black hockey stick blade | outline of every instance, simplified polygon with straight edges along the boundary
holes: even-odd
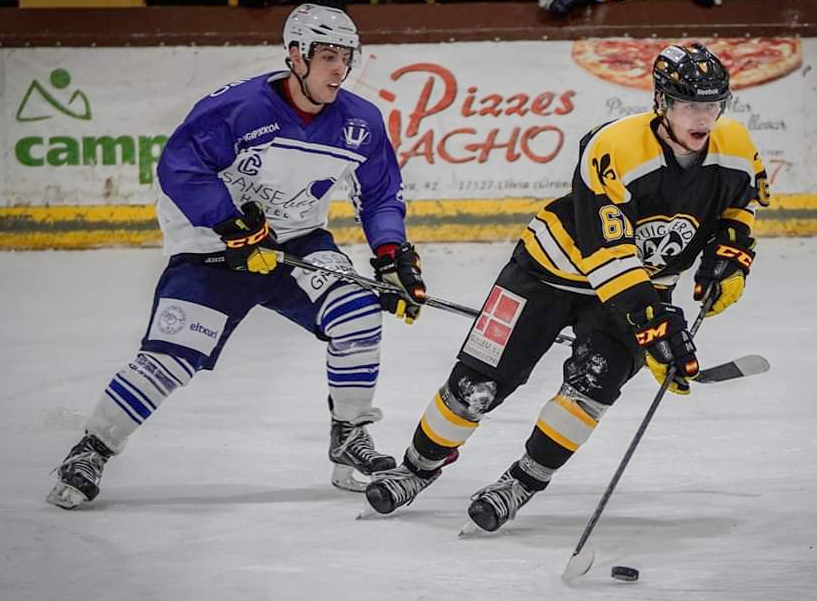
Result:
[[[769,362],[763,357],[759,355],[747,355],[726,363],[702,370],[697,378],[692,381],[705,384],[721,382],[733,379],[755,375],[767,372],[770,368]]]

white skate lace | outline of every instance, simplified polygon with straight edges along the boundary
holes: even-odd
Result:
[[[67,457],[65,461],[59,466],[53,469],[52,473],[59,470],[58,474],[61,475],[68,470],[69,467],[94,484],[98,484],[101,479],[102,472],[106,461],[100,454],[92,450],[90,450]]]
[[[373,449],[373,440],[363,426],[358,426],[352,428],[348,433],[346,440],[337,447],[333,452],[334,457],[340,457],[348,450],[349,454],[365,463],[368,463],[375,459],[384,456]]]
[[[506,471],[498,481],[479,490],[471,496],[471,501],[482,500],[487,501],[495,510],[501,523],[508,519],[514,519],[518,509],[523,506],[534,494],[526,490],[518,480],[513,477]]]
[[[401,465],[394,469],[378,472],[373,477],[375,482],[384,486],[392,496],[396,507],[409,502],[413,501],[419,493],[436,479],[436,475],[429,478],[422,478],[413,473],[406,466]]]
[[[338,460],[348,451],[350,456],[357,462],[367,464],[378,458],[387,457],[375,450],[373,440],[364,426],[382,420],[382,412],[379,408],[373,407],[367,412],[358,416],[355,420],[347,422],[340,422],[342,431],[345,435],[344,440],[336,447],[330,450],[331,457]]]

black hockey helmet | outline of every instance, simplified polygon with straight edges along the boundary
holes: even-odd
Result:
[[[658,97],[660,92],[668,99],[692,102],[724,102],[731,97],[728,72],[717,56],[700,43],[694,43],[688,46],[672,45],[663,49],[656,58],[653,68],[653,79],[656,98],[656,110],[662,107]]]

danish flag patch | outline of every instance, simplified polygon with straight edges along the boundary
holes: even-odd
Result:
[[[479,317],[471,330],[463,348],[464,352],[493,367],[497,366],[527,300],[495,284]]]

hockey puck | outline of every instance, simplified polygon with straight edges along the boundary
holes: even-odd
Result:
[[[611,572],[612,578],[622,581],[631,582],[637,581],[639,578],[639,571],[634,568],[623,566],[613,566]]]

